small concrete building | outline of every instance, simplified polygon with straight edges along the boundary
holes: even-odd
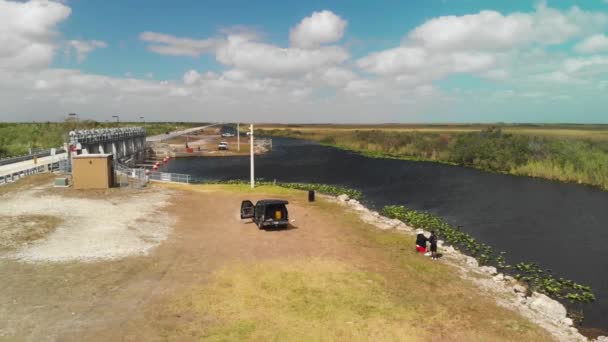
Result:
[[[75,189],[105,189],[110,188],[113,184],[113,161],[112,154],[81,154],[83,155],[72,156],[72,181]]]

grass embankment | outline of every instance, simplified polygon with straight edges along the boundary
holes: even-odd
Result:
[[[385,216],[398,219],[408,224],[412,227],[435,231],[440,239],[443,239],[450,244],[460,248],[467,254],[476,258],[481,265],[495,265],[499,271],[513,274],[514,278],[526,283],[531,291],[537,291],[559,300],[567,300],[571,303],[582,302],[595,302],[595,296],[589,286],[582,285],[571,280],[554,276],[550,270],[543,270],[538,264],[531,262],[523,262],[513,265],[508,264],[504,252],[496,253],[491,246],[478,241],[472,236],[456,227],[450,225],[442,219],[431,214],[410,209],[403,206],[385,206],[382,211]],[[570,312],[574,315],[581,315],[577,312]],[[584,317],[576,317],[581,320]]]
[[[67,141],[67,136],[70,131],[77,129],[110,128],[132,126],[145,126],[148,135],[155,135],[164,133],[170,131],[179,130],[200,125],[197,123],[144,123],[137,122],[131,123],[127,122],[117,123],[102,123],[88,120],[82,121],[69,120],[59,123],[55,122],[33,123],[0,123],[0,158],[28,153],[29,148],[47,148],[58,147]]]
[[[315,140],[328,145],[359,152],[371,157],[383,157],[414,160],[440,162],[476,168],[493,172],[497,172],[592,185],[608,191],[608,128],[602,125],[592,126],[575,125],[574,127],[548,126],[542,128],[509,126],[490,127],[482,126],[467,126],[452,128],[430,127],[386,129],[346,129],[327,127],[276,128],[257,131],[261,135],[291,137]]]
[[[319,193],[334,196],[338,196],[344,194],[348,195],[350,198],[359,200],[362,199],[363,195],[361,191],[345,187],[322,184],[310,183],[295,183],[275,182],[265,181],[261,179],[256,179],[256,187],[266,187],[270,186],[272,188],[284,188],[288,189],[309,191],[312,190]],[[220,184],[238,185],[240,190],[250,189],[250,182],[243,180],[235,179],[237,180],[215,181],[206,182],[206,184]]]
[[[153,325],[163,339],[198,338],[211,341],[243,340],[266,341],[291,341],[314,340],[341,341],[390,341],[448,339],[458,341],[551,340],[545,331],[514,313],[498,306],[492,297],[482,293],[470,283],[461,279],[455,269],[414,253],[412,237],[394,232],[380,231],[361,221],[355,213],[349,212],[339,205],[321,200],[307,204],[305,192],[268,185],[251,190],[245,185],[217,185],[173,185],[169,187],[205,193],[216,198],[219,193],[232,193],[236,196],[271,197],[279,196],[289,200],[291,217],[296,219],[297,229],[279,232],[261,232],[261,234],[282,234],[282,241],[299,246],[293,238],[317,239],[314,249],[299,257],[279,255],[255,260],[237,260],[228,263],[213,273],[208,283],[193,287],[168,299],[159,316],[179,318]],[[315,223],[308,221],[307,217],[315,217]]]

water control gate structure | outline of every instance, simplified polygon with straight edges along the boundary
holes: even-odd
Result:
[[[69,133],[70,152],[77,154],[113,154],[114,160],[123,163],[128,164],[145,159],[146,141],[146,132],[144,128],[140,127],[126,127],[124,128],[92,129],[90,130],[76,130]]]

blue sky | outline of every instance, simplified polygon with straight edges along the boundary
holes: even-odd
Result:
[[[143,115],[152,120],[314,122],[587,122],[607,123],[608,89],[608,2],[603,0],[573,1],[491,1],[487,0],[371,1],[95,1],[73,0],[58,2],[42,0],[19,2],[0,0],[0,34],[0,97],[0,121],[59,120],[69,112],[80,112],[81,116],[103,121],[118,112],[126,119]]]

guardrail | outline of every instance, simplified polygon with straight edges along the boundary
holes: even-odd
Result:
[[[153,136],[149,136],[146,138],[147,142],[161,142],[165,140],[171,139],[175,137],[191,133],[202,130],[206,128],[218,125],[220,124],[212,124],[210,125],[202,126],[198,127],[194,127],[178,131],[169,132],[168,134],[164,134]]]
[[[42,163],[28,166],[6,172],[0,172],[0,185],[15,182],[15,181],[27,176],[39,173],[56,171],[56,170],[65,172],[69,167],[68,161],[62,156],[58,156],[57,159]]]
[[[45,149],[43,150],[38,150],[32,153],[24,155],[8,157],[4,158],[0,158],[0,165],[6,165],[18,162],[49,156],[51,155],[51,149]],[[56,148],[56,154],[60,154],[66,151],[62,148]]]

